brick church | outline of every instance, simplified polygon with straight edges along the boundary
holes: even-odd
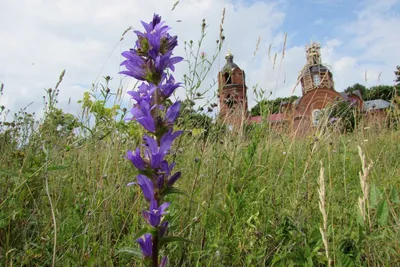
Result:
[[[247,94],[247,88],[245,80],[245,73],[238,65],[233,62],[233,56],[229,51],[226,57],[226,64],[218,74],[218,86],[219,90],[218,94],[220,107],[219,119],[228,124],[235,126],[239,126],[245,123],[258,123],[265,122],[269,123],[276,128],[282,128],[305,132],[318,125],[318,116],[325,107],[337,99],[350,99],[357,103],[358,107],[362,107],[363,101],[359,92],[349,95],[337,92],[334,87],[333,75],[329,69],[321,63],[320,45],[316,43],[306,46],[306,63],[299,74],[298,81],[301,85],[302,89],[302,97],[291,103],[282,103],[280,113],[275,114],[271,114],[264,118],[260,116],[255,117],[251,117],[248,111]]]

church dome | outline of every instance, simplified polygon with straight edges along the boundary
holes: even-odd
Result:
[[[233,62],[233,56],[229,50],[225,57],[226,61],[227,61],[223,68],[222,68],[221,72],[228,72],[233,70],[231,69],[239,68],[239,66]]]

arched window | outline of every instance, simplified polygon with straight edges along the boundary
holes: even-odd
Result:
[[[319,86],[321,81],[320,80],[320,76],[318,74],[314,74],[313,77],[314,86]]]
[[[225,83],[227,84],[231,84],[232,82],[231,78],[231,74],[227,72],[226,72],[224,76],[225,78]]]
[[[322,111],[318,109],[314,109],[312,112],[312,122],[314,127],[317,127],[319,124],[320,116],[321,112]]]

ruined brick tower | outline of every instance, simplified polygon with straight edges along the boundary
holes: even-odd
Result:
[[[229,124],[238,125],[247,119],[248,115],[247,90],[245,82],[245,75],[244,71],[240,69],[238,65],[233,62],[233,56],[229,51],[226,56],[226,63],[222,69],[218,74],[218,93],[220,108],[219,119]]]

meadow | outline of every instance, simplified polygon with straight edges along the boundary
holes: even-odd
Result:
[[[186,131],[175,145],[169,156],[174,157],[182,176],[177,185],[179,191],[167,197],[172,204],[166,216],[170,223],[169,231],[191,241],[168,244],[165,249],[171,266],[395,266],[400,264],[399,226],[400,148],[400,134],[395,128],[364,127],[361,122],[354,132],[345,134],[332,129],[318,129],[313,136],[299,138],[275,132],[266,123],[232,132],[214,123],[205,131],[192,131],[186,121],[182,120],[180,126]],[[125,157],[126,151],[137,146],[142,133],[134,122],[124,123],[118,105],[107,109],[105,100],[92,101],[88,94],[82,101],[83,112],[80,121],[56,108],[56,88],[47,92],[46,116],[39,124],[33,119],[34,115],[20,111],[13,122],[2,122],[0,137],[0,266],[7,266],[93,266],[140,266],[141,254],[135,239],[145,224],[140,214],[144,202],[138,186],[127,187],[137,172]],[[96,123],[83,123],[88,116],[96,116]],[[108,93],[103,91],[106,100]]]
[[[230,130],[226,125],[216,122],[204,115],[204,110],[213,111],[214,103],[194,111],[193,101],[205,93],[197,91],[218,55],[224,38],[222,24],[217,53],[208,61],[201,55],[200,48],[206,24],[203,20],[201,41],[196,49],[192,41],[185,43],[190,75],[184,76],[184,87],[190,97],[175,128],[184,130],[167,156],[176,162],[176,168],[183,173],[173,192],[165,197],[171,204],[165,217],[169,221],[169,240],[162,252],[169,257],[169,266],[400,266],[400,196],[400,136],[396,123],[389,125],[368,125],[361,119],[350,132],[323,123],[308,136],[278,133],[267,122]],[[25,108],[14,114],[3,106],[0,110],[0,266],[142,266],[142,253],[135,239],[143,235],[145,224],[141,213],[146,204],[139,186],[127,186],[139,173],[126,158],[127,151],[135,149],[140,143],[144,132],[136,121],[124,121],[129,111],[122,107],[122,89],[109,90],[110,77],[104,77],[104,81],[85,94],[80,102],[82,115],[76,116],[66,113],[56,105],[65,71],[57,84],[45,94],[44,116],[39,119]],[[394,110],[394,118],[399,121],[398,110]]]

